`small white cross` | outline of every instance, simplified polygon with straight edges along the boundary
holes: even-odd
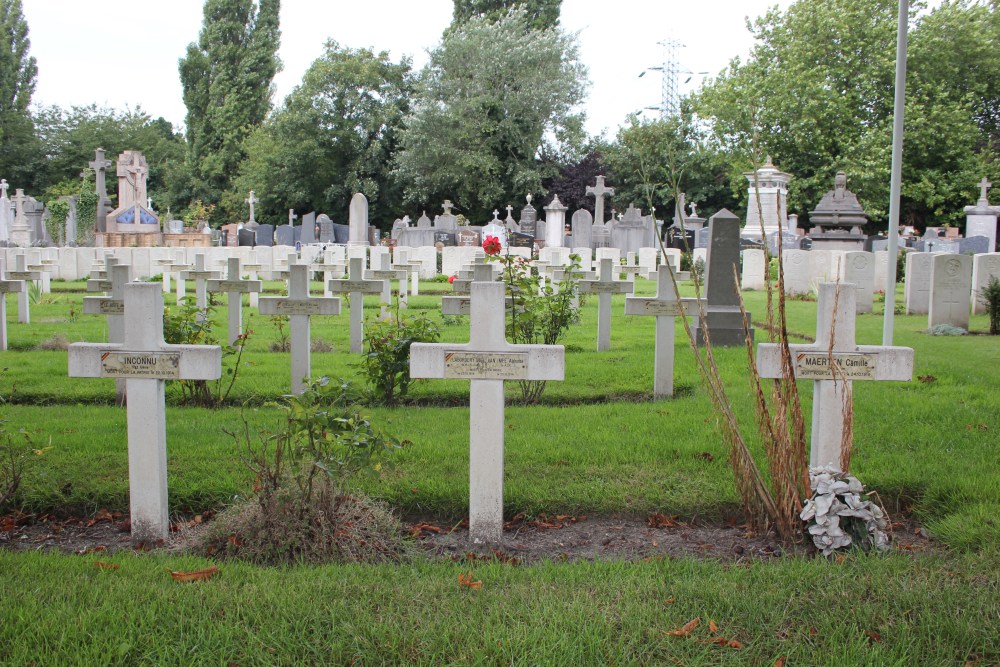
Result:
[[[458,295],[442,296],[442,315],[469,315],[471,311],[471,296],[469,296],[472,282],[493,282],[495,278],[493,264],[483,261],[473,265],[471,280],[455,280],[452,284],[453,288],[461,282],[462,291],[455,289]]]
[[[980,198],[980,202],[988,202],[988,198],[987,194],[992,185],[992,183],[988,181],[985,175],[978,185],[979,185],[981,192]]]
[[[248,223],[255,223],[255,204],[260,202],[255,196],[255,192],[252,190],[250,190],[249,197],[244,201],[249,204],[249,214]]]
[[[383,285],[381,295],[382,308],[381,309],[380,318],[384,319],[388,317],[388,308],[391,303],[391,282],[394,278],[402,281],[406,281],[407,271],[403,270],[399,270],[391,268],[391,259],[388,253],[382,253],[378,255],[378,267],[364,273],[364,278],[367,279],[382,281]]]
[[[166,344],[163,339],[163,296],[161,284],[131,283],[125,287],[125,331],[123,344],[74,343],[68,348],[69,377],[120,378],[125,380],[128,395],[127,418],[131,530],[133,542],[156,543],[169,535],[164,385],[166,380],[214,380],[221,376],[221,350],[218,346]]]
[[[206,265],[206,257],[204,253],[195,254],[193,269],[182,271],[179,274],[179,280],[194,279],[196,287],[196,305],[199,310],[204,310],[208,307],[207,292],[207,284],[208,280],[218,278],[218,272],[209,270]]]
[[[364,330],[364,314],[363,310],[365,294],[377,294],[381,292],[383,287],[383,282],[379,280],[368,280],[364,278],[364,259],[360,257],[354,257],[349,260],[348,280],[329,280],[327,284],[330,291],[337,293],[348,293],[350,302],[349,314],[350,324],[350,344],[352,353],[359,354],[363,352]]]
[[[11,280],[5,279],[5,259],[0,255],[0,350],[7,350],[7,329],[6,306],[6,294],[12,292],[20,294],[26,292],[25,280]]]
[[[474,282],[471,289],[471,336],[467,344],[414,343],[411,347],[410,374],[412,378],[453,378],[470,380],[470,536],[474,543],[498,543],[502,540],[503,520],[504,414],[504,380],[564,380],[564,348],[560,345],[518,345],[505,341],[505,286],[497,282]]]
[[[810,467],[831,466],[839,470],[848,471],[848,461],[843,461],[842,442],[852,440],[851,430],[845,431],[845,411],[850,409],[852,380],[907,381],[912,379],[914,353],[911,348],[886,346],[858,346],[855,342],[856,287],[852,284],[821,283],[819,287],[816,333],[816,343],[809,345],[789,344],[791,369],[783,362],[781,345],[777,343],[762,343],[757,346],[757,369],[762,378],[793,378],[814,380],[810,461]]]
[[[259,280],[242,280],[239,257],[230,257],[227,261],[227,277],[225,281],[217,278],[207,280],[207,289],[211,292],[225,292],[227,296],[228,320],[228,344],[232,346],[243,333],[242,320],[242,293],[260,293],[263,283]]]
[[[340,299],[335,297],[310,297],[309,292],[309,267],[302,264],[294,264],[289,267],[289,288],[287,297],[261,297],[259,301],[259,310],[262,315],[288,315],[290,322],[290,334],[292,381],[292,394],[301,394],[305,390],[308,379],[311,375],[311,359],[310,317],[314,315],[340,315]]]
[[[605,351],[611,348],[611,302],[613,293],[631,293],[635,290],[633,283],[619,280],[613,267],[614,262],[610,258],[600,259],[598,278],[594,280],[581,280],[578,284],[581,293],[598,293],[598,328],[597,351]]]
[[[106,261],[107,265],[107,280],[88,280],[88,288],[93,282],[95,287],[104,287],[108,289],[98,289],[93,291],[100,291],[109,292],[111,296],[97,297],[83,297],[83,313],[88,314],[104,315],[107,319],[109,343],[120,344],[124,343],[124,298],[126,285],[131,281],[132,275],[131,265],[119,264],[117,259],[109,255]],[[117,379],[116,384],[116,403],[119,407],[125,404],[126,394],[125,380]]]
[[[40,281],[43,275],[41,271],[28,270],[27,259],[27,255],[22,252],[15,255],[15,270],[8,273],[9,280],[25,281]],[[18,292],[18,322],[25,324],[30,323],[30,305],[29,296],[26,284],[24,289]]]

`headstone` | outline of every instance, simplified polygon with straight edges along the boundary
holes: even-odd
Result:
[[[861,251],[845,252],[843,259],[842,270],[843,282],[855,285],[856,291],[856,314],[870,313],[873,311],[873,299],[875,276],[875,262],[873,253]]]
[[[656,316],[654,360],[654,399],[673,396],[673,380],[675,323],[674,318],[685,313],[691,314],[697,311],[697,304],[692,300],[678,301],[674,285],[670,266],[663,264],[657,270],[657,292],[655,297],[625,297],[625,315]]]
[[[792,175],[779,171],[771,161],[771,157],[767,156],[766,163],[755,172],[743,173],[748,181],[748,200],[746,224],[741,236],[763,243],[769,235],[787,228],[787,187]]]
[[[567,209],[559,199],[558,194],[555,194],[549,205],[545,207],[546,214],[545,229],[546,227],[545,236],[546,247],[565,247],[565,216]]]
[[[351,199],[349,211],[349,224],[350,234],[348,243],[351,245],[369,245],[368,232],[368,202],[365,196],[361,193],[355,193]]]
[[[572,247],[583,247],[589,249],[593,247],[593,240],[592,235],[594,223],[590,212],[585,209],[580,209],[575,211],[572,217],[571,222],[573,242]]]
[[[472,284],[471,303],[471,337],[467,344],[450,344],[414,343],[410,349],[410,375],[414,378],[449,378],[470,380],[470,489],[469,534],[474,543],[496,544],[502,541],[503,519],[504,435],[506,428],[504,417],[504,381],[509,380],[561,381],[564,377],[564,351],[562,346],[540,345],[511,345],[505,339],[505,288],[502,283],[477,282]]]
[[[451,247],[456,245],[456,233],[449,231],[435,231],[433,234],[433,239],[435,244],[440,243],[445,247]]]
[[[533,239],[538,237],[537,220],[537,210],[531,205],[532,197],[530,194],[526,196],[526,206],[522,208],[519,222],[520,232],[532,237]]]
[[[249,196],[245,201],[249,206],[249,215],[245,227],[252,230],[257,229],[258,224],[255,218],[255,205],[260,202],[256,197],[254,191],[250,189]]]
[[[275,237],[274,239],[275,230],[274,226],[269,224],[261,224],[257,226],[256,233],[256,245],[267,247],[271,247],[275,245]]]
[[[904,300],[906,314],[925,314],[929,312],[930,298],[930,278],[934,254],[922,252],[907,252],[905,262]]]
[[[611,245],[624,253],[629,252],[635,252],[644,247],[656,247],[656,241],[652,223],[643,217],[640,210],[630,205],[622,219],[611,223]]]
[[[238,246],[238,234],[240,230],[240,225],[233,223],[229,224],[223,225],[220,227],[222,234],[222,245],[228,247],[233,247]]]
[[[695,248],[707,248],[709,239],[709,231],[708,227],[703,227],[705,228],[700,229],[695,232]]]
[[[989,283],[991,278],[996,278],[1000,281],[1000,253],[977,254],[973,259],[972,290],[973,314],[981,314],[987,312],[987,307],[982,295]]]
[[[167,345],[163,339],[163,294],[160,284],[130,283],[125,289],[125,331],[123,344],[74,343],[68,348],[69,377],[124,378],[128,397],[127,414],[131,533],[133,542],[155,544],[169,536],[164,380],[215,380],[221,376],[221,349],[217,346],[189,345]]]
[[[967,255],[934,255],[931,265],[928,328],[941,324],[946,324],[964,329],[969,329],[972,283],[972,257]]]
[[[316,221],[319,231],[318,239],[320,243],[331,243],[335,242],[334,224],[327,214],[321,214],[317,217]]]
[[[289,267],[290,274],[288,295],[284,297],[261,297],[259,301],[259,312],[264,315],[287,315],[290,321],[291,368],[292,374],[292,393],[297,395],[305,392],[306,384],[311,376],[311,349],[310,320],[311,316],[336,315],[340,313],[340,298],[314,297],[309,296],[309,266],[296,264]]]
[[[706,329],[713,347],[744,346],[748,337],[753,340],[753,329],[746,331],[740,307],[740,299],[738,290],[740,249],[740,232],[739,219],[724,208],[709,219],[710,241],[707,254],[705,272],[706,322],[701,322],[700,317],[695,319],[695,325],[698,345],[705,343]]]
[[[742,251],[742,266],[741,289],[746,290],[761,290],[766,289],[766,260],[764,251],[759,249],[747,249]]]
[[[294,231],[291,225],[282,225],[275,228],[274,241],[275,246],[294,246],[295,242],[294,237]]]
[[[611,259],[602,259],[599,264],[598,276],[596,280],[580,280],[578,284],[580,293],[598,293],[598,325],[597,348],[598,352],[609,350],[611,346],[611,306],[612,294],[618,293],[629,294],[634,291],[634,283],[619,280],[615,274],[614,265]]]
[[[481,245],[480,235],[478,231],[462,226],[456,234],[456,245],[460,247],[476,247]]]
[[[970,236],[958,240],[958,248],[957,252],[960,254],[980,254],[993,252],[994,248],[991,246],[989,237],[984,236]]]
[[[237,238],[238,246],[243,247],[254,247],[256,244],[256,231],[244,228],[237,231]]]
[[[263,283],[259,280],[243,280],[240,267],[241,262],[239,257],[229,257],[227,261],[227,276],[225,280],[217,279],[208,279],[207,288],[210,292],[225,292],[227,296],[228,320],[228,343],[231,347],[243,333],[242,318],[242,293],[260,293]]]
[[[531,249],[534,245],[534,237],[531,235],[519,232],[510,232],[509,237],[509,244],[511,248],[526,248]]]
[[[907,381],[912,380],[913,352],[912,348],[883,346],[860,346],[855,343],[856,290],[853,285],[825,283],[819,286],[816,334],[816,343],[808,345],[789,344],[792,368],[783,368],[781,344],[775,343],[759,344],[757,348],[757,370],[762,378],[781,378],[790,373],[794,378],[814,380],[811,435],[810,467],[830,466],[846,472],[848,467],[843,459],[842,444],[852,441],[851,424],[851,419],[845,417],[845,411],[853,412],[851,404],[851,385],[854,380]]]
[[[451,210],[454,204],[449,200],[445,200],[442,206],[444,212],[442,215],[436,216],[433,225],[434,229],[441,231],[445,231],[456,232],[458,226],[456,216],[452,214]]]
[[[614,188],[605,187],[605,177],[602,175],[597,175],[595,179],[595,185],[586,187],[584,194],[595,197],[595,204],[593,220],[593,225],[602,227],[605,225],[604,206],[604,197],[616,194]],[[584,245],[578,243],[575,245]]]
[[[364,294],[379,294],[383,288],[383,282],[379,280],[368,280],[364,278],[364,259],[357,257],[349,260],[349,271],[347,280],[328,280],[329,289],[335,293],[348,293],[350,302],[349,314],[350,322],[350,345],[351,353],[360,354],[364,352]]]
[[[338,244],[343,244],[345,245],[349,243],[350,233],[350,227],[344,224],[332,223],[334,238],[334,242]]]
[[[22,280],[10,280],[6,278],[5,271],[5,260],[2,254],[0,254],[0,350],[4,351],[7,350],[7,327],[6,304],[6,295],[12,292],[20,294],[26,291],[26,282]]]
[[[975,206],[968,206],[963,209],[966,215],[966,237],[982,236],[988,239],[986,252],[993,252],[997,247],[997,222],[1000,215],[1000,207],[990,206],[988,199],[988,192],[993,184],[984,177],[978,185],[980,189],[980,196]]]

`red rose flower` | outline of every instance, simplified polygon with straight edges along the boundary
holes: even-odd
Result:
[[[501,251],[501,244],[499,238],[492,236],[487,236],[482,246],[484,251],[487,256],[498,255]]]
[[[453,275],[448,278],[448,280],[449,284],[453,284],[456,278],[456,275]]]

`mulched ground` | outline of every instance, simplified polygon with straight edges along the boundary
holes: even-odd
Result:
[[[519,516],[506,524],[502,545],[487,547],[471,544],[465,522],[451,526],[428,520],[412,520],[403,523],[428,557],[445,560],[499,559],[506,562],[531,563],[545,560],[568,561],[622,560],[633,561],[667,557],[671,558],[692,557],[731,563],[740,563],[809,553],[802,545],[789,550],[771,535],[758,535],[737,524],[717,525],[682,521],[678,517],[653,514],[648,516],[594,517],[544,516],[529,520]],[[183,549],[184,540],[176,536],[211,520],[211,514],[197,515],[174,526],[178,530],[166,544],[132,546],[127,517],[102,510],[92,517],[63,518],[14,514],[0,517],[0,548],[15,551],[57,551],[82,555],[109,554],[125,550],[176,552]],[[940,549],[923,528],[907,520],[893,524],[893,550],[905,553],[918,553]]]

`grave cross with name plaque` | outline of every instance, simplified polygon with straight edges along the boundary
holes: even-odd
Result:
[[[0,255],[0,350],[7,350],[7,328],[6,305],[6,295],[11,292],[18,293],[22,293],[26,291],[25,281],[21,280],[9,280],[4,278],[5,270],[5,259]]]
[[[598,326],[597,351],[605,351],[610,349],[611,343],[611,307],[612,293],[631,293],[635,290],[633,283],[619,280],[613,266],[614,262],[611,258],[600,259],[598,276],[597,280],[580,280],[578,290],[582,293],[598,293]]]
[[[227,296],[228,322],[228,345],[233,345],[242,334],[242,294],[246,293],[251,294],[260,292],[262,287],[262,280],[242,280],[239,257],[230,257],[227,261],[227,278],[223,280],[217,278],[208,280],[207,289],[211,292],[225,292]]]
[[[68,373],[69,377],[120,378],[125,380],[128,395],[127,420],[131,534],[134,543],[153,543],[167,538],[169,533],[164,385],[166,380],[214,380],[221,376],[221,350],[219,346],[166,344],[163,339],[163,292],[160,284],[130,283],[125,287],[125,330],[123,344],[75,343],[69,346]]]
[[[505,286],[496,282],[474,282],[471,289],[471,332],[469,344],[414,343],[411,347],[410,374],[412,378],[446,378],[470,380],[470,537],[474,543],[498,543],[502,540],[503,520],[504,420],[504,381],[509,380],[564,380],[564,348],[560,345],[524,345],[508,343],[505,338]]]
[[[383,285],[382,281],[364,279],[364,259],[360,257],[354,257],[349,260],[348,278],[344,280],[340,279],[329,280],[327,284],[330,291],[337,293],[348,293],[350,302],[349,312],[350,326],[350,347],[351,353],[359,354],[363,353],[364,337],[364,294],[378,294],[382,291]]]
[[[382,282],[381,297],[381,305],[380,319],[386,320],[389,316],[388,308],[392,300],[392,296],[391,281],[398,278],[401,282],[406,280],[407,271],[402,270],[391,269],[391,259],[388,253],[382,253],[377,256],[378,267],[370,270],[364,273],[364,278],[368,280],[378,280]],[[374,262],[375,255],[372,256]]]
[[[107,287],[99,291],[109,292],[110,296],[83,297],[83,313],[88,314],[93,314],[106,316],[108,329],[108,343],[122,344],[124,340],[124,303],[125,287],[131,280],[132,269],[130,265],[114,263],[109,256],[108,263],[109,280],[90,280],[87,284],[96,283],[94,287]],[[118,379],[116,383],[116,404],[120,406],[125,405],[126,389],[124,380]]]
[[[218,278],[218,272],[209,270],[206,265],[206,256],[200,253],[195,256],[193,269],[182,271],[179,275],[179,280],[190,279],[194,279],[196,288],[196,306],[200,311],[204,311],[208,305],[207,295],[208,287],[207,289],[208,280]],[[203,316],[199,315],[200,320]]]
[[[779,378],[792,376],[798,379],[814,380],[810,460],[810,467],[831,466],[846,473],[849,461],[843,461],[842,443],[851,441],[852,433],[845,430],[844,411],[850,409],[852,380],[907,381],[912,379],[914,353],[912,348],[888,346],[858,346],[855,341],[856,287],[848,283],[821,283],[819,287],[816,342],[810,345],[794,344],[789,346],[792,368],[784,368],[780,343],[759,344],[757,350],[757,368],[761,378]]]
[[[300,394],[304,392],[307,380],[311,375],[311,352],[310,317],[316,315],[340,315],[340,299],[335,297],[310,297],[309,292],[309,267],[300,263],[289,266],[289,294],[285,297],[261,297],[259,301],[260,313],[266,315],[289,315],[290,325],[290,346],[292,381],[292,394]]]
[[[673,395],[673,381],[675,326],[675,317],[685,314],[690,315],[697,312],[697,299],[678,301],[673,278],[671,276],[672,269],[669,264],[661,264],[657,270],[657,293],[655,297],[625,297],[625,315],[656,316],[654,360],[654,398],[669,397]]]

